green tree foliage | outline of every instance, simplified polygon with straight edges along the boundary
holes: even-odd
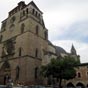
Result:
[[[42,71],[41,71],[43,76],[46,77],[50,78],[52,75],[53,78],[57,78],[58,81],[59,79],[59,87],[61,87],[62,78],[63,79],[68,80],[74,78],[76,75],[76,71],[74,67],[75,65],[79,64],[79,61],[76,61],[75,58],[74,58],[70,56],[65,56],[64,58],[58,59],[53,59],[55,58],[51,59],[51,62],[45,66],[42,66]]]

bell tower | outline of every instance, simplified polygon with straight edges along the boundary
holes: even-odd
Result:
[[[76,50],[73,44],[72,43],[71,52],[72,55],[77,55]]]

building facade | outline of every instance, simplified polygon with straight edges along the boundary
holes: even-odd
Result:
[[[43,14],[35,4],[33,1],[26,5],[25,2],[22,1],[18,3],[18,6],[11,10],[8,15],[8,18],[3,21],[2,22],[1,30],[0,35],[0,84],[6,84],[10,78],[11,79],[15,82],[13,83],[17,83],[19,82],[25,84],[25,85],[30,84],[37,84],[41,82],[41,78],[39,75],[39,71],[40,67],[44,61],[45,60],[45,56],[44,53],[48,51],[48,31],[45,26],[44,23],[43,18]]]
[[[88,88],[88,63],[83,63],[81,64],[76,67],[75,66],[76,72],[76,77],[70,80],[66,81],[64,82],[66,82],[65,85],[65,86],[70,87],[74,87],[72,88],[76,87],[75,88],[77,87],[82,88]]]
[[[76,50],[73,44],[72,45],[70,52],[71,53],[66,52],[62,47],[56,46],[55,46],[57,58],[59,59],[65,57],[65,56],[69,56],[73,57],[76,61],[80,62],[80,56],[78,55],[77,54]]]
[[[71,52],[69,53],[66,52],[63,48],[55,46],[48,40],[48,31],[45,26],[43,18],[43,14],[33,1],[26,5],[24,1],[20,1],[17,6],[9,12],[8,16],[2,23],[0,35],[0,84],[7,84],[10,79],[12,79],[14,83],[18,83],[26,85],[39,84],[43,83],[42,77],[40,75],[40,69],[41,65],[45,65],[49,63],[52,58],[58,58],[70,55],[71,56],[75,58],[75,60],[79,60],[80,62],[80,58],[79,55],[77,55],[76,51],[73,45],[72,44]],[[64,85],[67,86],[73,85],[72,86],[82,85],[82,88],[85,86],[86,87],[88,87],[88,80],[87,82],[88,76],[88,68],[87,66],[88,64],[80,64],[77,69],[76,67],[77,74],[76,78],[72,79],[73,80],[64,81]]]
[[[50,64],[50,62],[52,58],[57,59],[56,50],[55,46],[48,40],[48,52],[45,52],[45,58],[43,63],[41,64],[43,65],[47,65],[49,62]]]

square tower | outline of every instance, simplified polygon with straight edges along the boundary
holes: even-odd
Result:
[[[24,1],[20,1],[17,6],[9,12],[8,18],[3,21],[2,22],[1,30],[0,35],[0,84],[6,84],[9,79],[11,79],[16,83],[32,84],[38,83],[37,84],[41,82],[41,78],[39,76],[39,70],[45,57],[44,56],[44,51],[48,52],[48,31],[45,26],[44,24],[43,15],[42,17],[43,13],[40,10],[35,4],[32,0],[27,6]]]

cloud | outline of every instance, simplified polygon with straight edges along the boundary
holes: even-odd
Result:
[[[55,39],[59,38],[57,39],[70,39],[84,42],[88,42],[87,38],[88,40],[88,21],[83,21],[81,22],[76,22],[74,23],[64,30],[64,32],[62,32],[62,35],[57,35],[59,36]],[[58,30],[57,29],[57,31],[58,31]]]
[[[83,42],[88,42],[88,20],[83,20],[85,21],[81,21],[75,22],[71,24],[67,25],[64,27],[57,27],[56,29],[50,30],[49,34],[50,32],[49,39],[52,40],[58,40],[56,39],[61,40],[61,39],[63,40],[67,39],[65,40],[75,40]]]
[[[64,48],[68,51],[70,48],[72,44],[72,42],[75,46],[78,52],[81,56],[81,61],[85,62],[88,57],[87,53],[88,51],[88,24],[87,26],[88,22],[88,0],[34,0],[34,1],[36,4],[40,9],[40,10],[44,12],[44,14],[43,15],[46,27],[49,31],[49,40],[50,40],[56,44],[63,47]],[[9,11],[16,6],[18,5],[16,4],[22,0],[9,0],[3,1],[5,0],[0,0],[0,12],[1,10],[0,17],[0,22],[4,20],[6,17],[7,19],[8,13]],[[32,0],[25,0],[25,3],[27,4]]]
[[[79,0],[81,1],[77,0],[76,1],[74,0],[69,0],[63,1],[65,0],[59,0],[55,3],[56,2],[51,0],[51,4],[49,5],[48,3],[48,7],[50,6],[50,8],[47,8],[47,9],[44,13],[44,18],[47,29],[48,27],[49,33],[49,39],[52,40],[61,39],[59,40],[64,39],[70,39],[75,40],[73,39],[80,41],[87,42],[87,41],[88,35],[87,37],[88,31],[87,32],[88,24],[87,26],[88,22],[88,1],[86,0],[82,1],[84,0]],[[52,4],[55,7],[51,7]],[[44,3],[46,2],[45,0]]]

